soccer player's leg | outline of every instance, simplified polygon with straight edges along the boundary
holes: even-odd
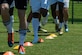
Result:
[[[47,30],[43,28],[42,27],[42,23],[40,22],[41,20],[41,14],[39,14],[39,20],[40,24],[39,22],[38,32],[42,32],[47,33]]]
[[[46,19],[48,18],[47,15],[46,11],[47,13],[48,11],[49,10],[42,8],[40,8],[40,15],[44,16],[43,17],[42,22],[43,20],[44,26],[46,23],[44,22],[48,21]],[[38,31],[40,32],[41,31],[45,33],[47,33],[47,30],[44,29],[40,26],[43,26],[41,22],[39,25]]]
[[[18,50],[19,53],[21,54],[25,54],[24,46],[23,46],[26,35],[27,29],[27,23],[26,16],[25,12],[26,14],[27,4],[27,0],[15,0],[15,4],[18,11],[19,23],[20,23],[19,26],[19,35],[20,37],[19,42],[19,46],[20,46]]]
[[[34,38],[32,42],[33,44],[38,43],[39,38],[38,35],[38,28],[40,23],[39,22],[40,18],[39,20],[40,14],[39,10],[41,6],[40,3],[42,2],[38,0],[37,1],[33,0],[29,0],[31,1],[30,5],[31,3],[32,11],[32,16],[33,14],[32,19],[32,23],[34,34]],[[35,2],[37,3],[34,3]]]
[[[39,18],[38,20],[39,16],[39,13],[35,12],[33,14],[32,22],[34,33],[34,38],[32,42],[32,43],[36,44],[34,43],[37,43],[39,38],[38,37],[38,32],[39,22]]]
[[[14,43],[14,31],[13,27],[14,19],[13,13],[14,7],[13,7],[11,8],[10,8],[9,12],[10,16],[10,20],[12,31],[11,33],[8,33],[8,40],[12,40],[12,43]],[[10,46],[10,43],[9,44]],[[12,46],[12,45],[11,44],[11,46]]]
[[[27,18],[27,32],[31,32],[29,29],[29,25],[32,19],[32,10],[31,10]]]
[[[10,19],[12,23],[14,23],[14,17],[13,13],[14,13],[15,1],[12,1],[11,5],[10,6],[9,15],[10,13]],[[14,24],[12,24],[12,25],[13,25]]]
[[[56,8],[56,19],[54,20],[55,24],[55,28],[56,32],[58,32],[59,26],[59,17],[58,19],[59,14],[59,10]]]
[[[48,11],[50,6],[50,1],[48,0],[42,0],[41,3],[40,14],[42,15],[43,19],[42,18],[42,23],[41,23],[43,27],[47,22],[48,20],[48,15],[49,15]],[[39,29],[42,31],[46,33],[48,31],[44,29]]]
[[[56,7],[56,19],[54,20],[55,24],[55,28],[56,32],[58,32],[59,26],[59,17],[58,19],[59,15],[59,10],[58,6],[59,7],[57,2]]]
[[[46,17],[43,17],[41,21],[42,26],[44,26],[48,21],[49,12],[48,11]]]
[[[58,2],[59,8],[59,33],[60,35],[63,34],[63,29],[62,31],[63,23],[63,9],[64,3],[62,2]]]
[[[51,8],[52,16],[56,25],[55,28],[56,32],[58,32],[58,26],[59,22],[58,21],[57,14],[58,14],[56,10],[57,3],[55,3],[51,5]]]
[[[12,26],[10,19],[9,8],[9,4],[7,3],[2,3],[1,6],[1,11],[2,19],[3,23],[7,29],[8,33],[8,43],[9,47],[12,47],[14,43],[14,39],[13,32],[14,32]]]
[[[64,18],[64,24],[65,32],[68,32],[68,17],[69,15],[68,14],[69,2],[64,2],[64,12],[63,10]]]

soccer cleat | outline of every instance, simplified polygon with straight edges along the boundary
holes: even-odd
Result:
[[[64,25],[65,29],[65,32],[68,32],[68,26],[66,25]]]
[[[63,33],[63,29],[59,29],[59,35],[62,35]]]
[[[8,46],[11,47],[13,46],[14,42],[14,33],[8,33]]]
[[[41,31],[45,33],[47,33],[47,30],[43,29],[38,30]]]
[[[33,44],[42,43],[44,42],[44,40],[40,38],[39,38],[37,42],[32,42]]]
[[[68,28],[64,30],[66,31],[64,32],[68,32]]]
[[[21,45],[20,45],[18,50],[19,54],[25,54],[25,48]]]
[[[40,27],[38,28],[38,32],[42,32],[47,33],[47,30],[44,29]]]

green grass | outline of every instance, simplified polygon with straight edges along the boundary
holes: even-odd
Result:
[[[38,44],[34,44],[34,46],[32,47],[25,47],[26,51],[26,54],[24,55],[82,55],[82,29],[81,31],[82,27],[82,19],[81,18],[82,16],[80,15],[81,13],[78,8],[77,12],[75,9],[76,14],[75,12],[74,18],[75,16],[74,20],[74,24],[71,24],[71,5],[70,3],[69,14],[69,32],[68,33],[64,32],[65,33],[61,36],[59,36],[58,33],[55,33],[55,25],[52,23],[51,18],[52,18],[50,14],[49,18],[49,22],[46,24],[47,25],[43,27],[48,30],[48,33],[39,33],[39,37],[44,39],[45,42],[43,43]],[[6,29],[2,23],[2,21],[0,18],[0,55],[1,55],[5,52],[8,51],[12,51],[15,55],[19,55],[17,50],[13,50],[13,47],[17,45],[18,45],[19,39],[19,33],[16,33],[15,31],[15,42],[14,46],[10,48],[9,46],[8,48],[7,41],[7,33]],[[14,29],[16,30],[20,29],[18,28],[19,24],[18,19],[16,11],[14,11],[15,17]],[[52,40],[47,40],[44,38],[50,34],[52,33],[57,34],[58,36],[58,37]],[[33,37],[33,32],[31,33],[27,33],[25,41],[32,41],[34,36]],[[32,27],[31,23],[29,27],[31,31],[33,31]],[[80,11],[82,7],[81,6],[82,4],[80,4],[79,3]],[[75,6],[76,4],[75,8],[79,6],[78,5],[76,2]],[[29,12],[29,7],[28,10],[27,12]]]

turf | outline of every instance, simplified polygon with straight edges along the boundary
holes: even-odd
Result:
[[[26,51],[26,54],[24,55],[82,55],[82,29],[81,31],[82,27],[82,21],[81,16],[82,18],[81,13],[81,11],[80,13],[82,6],[81,8],[82,4],[81,3],[77,4],[79,3],[75,2],[75,9],[76,9],[78,10],[73,10],[75,11],[74,15],[75,13],[74,18],[74,24],[71,24],[71,15],[72,17],[71,12],[72,9],[71,8],[71,3],[70,1],[69,16],[69,23],[68,24],[69,28],[69,32],[63,32],[65,33],[61,36],[58,35],[58,33],[55,33],[55,25],[53,23],[51,14],[50,14],[48,22],[46,25],[47,26],[42,27],[48,30],[48,33],[39,32],[41,33],[39,33],[39,37],[44,39],[44,43],[34,44],[34,46],[32,47],[25,47]],[[19,33],[15,32],[15,43],[13,47],[9,48],[11,47],[8,47],[7,42],[7,33],[6,29],[2,23],[2,19],[0,19],[0,55],[1,55],[5,52],[8,51],[12,51],[15,55],[19,55],[17,50],[13,50],[14,46],[15,46],[18,45],[19,41]],[[34,36],[33,33],[32,24],[31,26],[31,23],[29,27],[32,32],[31,33],[27,33],[25,41],[32,41]],[[15,31],[19,29],[18,26],[19,28],[19,23],[17,15],[17,11],[15,8],[14,15],[15,16],[14,29]],[[59,37],[54,38],[56,39],[51,40],[47,40],[44,38],[50,34],[53,33],[57,35]],[[30,10],[30,7],[29,9],[28,7],[27,14],[27,16]],[[78,6],[78,9],[77,8]]]

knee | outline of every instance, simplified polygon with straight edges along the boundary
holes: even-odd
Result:
[[[41,8],[40,10],[40,14],[41,13],[43,17],[46,17],[48,10],[43,8]]]
[[[33,14],[32,12],[32,17],[36,18],[40,18],[39,17],[40,14],[36,12],[34,12]]]
[[[9,5],[5,3],[6,4],[1,4],[1,8],[2,12],[4,10],[9,10]]]

